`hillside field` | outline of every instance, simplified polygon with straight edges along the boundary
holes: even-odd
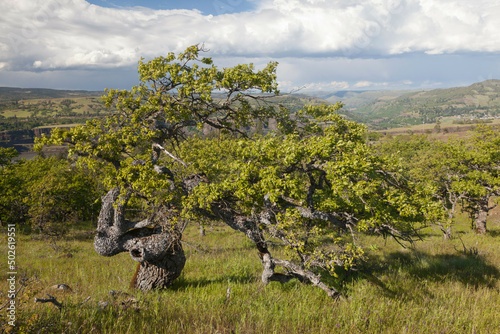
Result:
[[[482,82],[476,83],[466,87],[413,91],[409,91],[404,94],[388,91],[385,95],[373,96],[372,101],[366,99],[366,103],[354,106],[348,109],[354,119],[369,124],[373,129],[382,130],[398,127],[417,125],[424,123],[434,123],[440,119],[450,117],[460,117],[466,119],[473,119],[498,118],[500,114],[500,80],[489,80]]]

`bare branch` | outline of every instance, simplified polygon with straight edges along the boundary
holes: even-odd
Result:
[[[153,146],[153,148],[159,148],[161,150],[170,157],[176,161],[180,163],[184,166],[188,166],[189,165],[180,159],[176,157],[171,153],[164,148],[164,147],[157,143],[154,143]]]
[[[38,302],[42,303],[46,303],[48,302],[52,303],[61,310],[63,307],[62,303],[58,302],[55,297],[52,296],[48,294],[46,295],[50,298],[46,299],[40,299],[35,297],[35,303]]]
[[[91,298],[89,295],[81,304],[80,302],[80,307],[82,305],[91,299]]]
[[[207,253],[207,252],[192,245],[186,242],[181,240],[181,243],[184,245],[186,245],[192,248],[196,251],[202,253]]]
[[[279,199],[283,202],[279,203],[282,209],[293,208],[297,209],[297,210],[303,218],[314,219],[326,221],[331,223],[342,229],[346,229],[348,224],[355,219],[346,213],[327,212],[315,210],[308,208],[303,207],[295,203],[293,203],[293,199],[290,199],[284,196],[280,196]],[[269,201],[269,197],[267,194],[264,199],[266,204],[269,208],[273,208],[273,204]]]

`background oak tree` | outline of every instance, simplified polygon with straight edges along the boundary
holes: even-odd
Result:
[[[500,138],[495,128],[488,126],[479,126],[471,131],[466,138],[451,138],[447,141],[434,140],[424,136],[414,135],[397,137],[390,140],[384,140],[378,145],[377,150],[393,159],[400,159],[405,175],[410,179],[421,189],[420,194],[427,197],[438,205],[437,210],[430,210],[431,215],[426,219],[438,225],[447,240],[452,237],[452,227],[459,211],[468,212],[471,218],[472,226],[476,233],[483,234],[487,232],[486,223],[488,213],[496,206],[500,189],[500,176],[499,172],[500,154],[499,148]]]

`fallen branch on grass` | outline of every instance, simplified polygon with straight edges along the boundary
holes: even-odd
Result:
[[[79,305],[82,305],[91,299],[91,297],[89,296]]]
[[[52,303],[61,310],[63,306],[61,303],[56,300],[56,298],[48,294],[46,295],[50,298],[48,299],[40,299],[35,297],[35,303],[38,302],[42,303],[46,303],[48,302]]]

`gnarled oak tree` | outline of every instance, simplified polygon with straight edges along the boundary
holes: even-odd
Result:
[[[222,221],[234,229],[242,232],[255,243],[263,266],[262,280],[285,282],[294,278],[310,282],[336,298],[339,292],[322,281],[322,274],[334,274],[337,267],[352,268],[363,255],[363,249],[356,244],[355,233],[362,232],[391,235],[400,240],[410,240],[414,222],[423,220],[422,206],[412,188],[387,162],[373,154],[364,141],[365,127],[346,120],[336,113],[341,105],[309,107],[292,116],[285,108],[269,103],[269,97],[278,94],[275,71],[277,64],[272,62],[258,72],[251,64],[220,69],[215,66],[210,58],[201,58],[199,46],[192,46],[176,57],[172,54],[139,64],[140,84],[129,91],[109,90],[105,100],[108,107],[114,106],[117,110],[113,115],[70,130],[54,130],[50,138],[43,138],[40,142],[46,144],[67,143],[71,154],[78,157],[80,162],[105,171],[104,178],[110,191],[104,196],[95,239],[95,250],[108,257],[126,251],[141,265],[134,286],[143,290],[167,287],[182,271],[185,259],[180,240],[186,222],[209,218]],[[258,123],[266,125],[272,119],[276,121],[279,129],[264,136],[250,136],[245,129]],[[148,203],[147,215],[140,219],[126,217],[126,208],[133,200]],[[272,256],[269,247],[269,240],[279,241],[287,250],[288,257],[283,259]],[[217,131],[218,136],[203,136],[201,130]],[[280,273],[275,270],[277,266],[285,269]]]

